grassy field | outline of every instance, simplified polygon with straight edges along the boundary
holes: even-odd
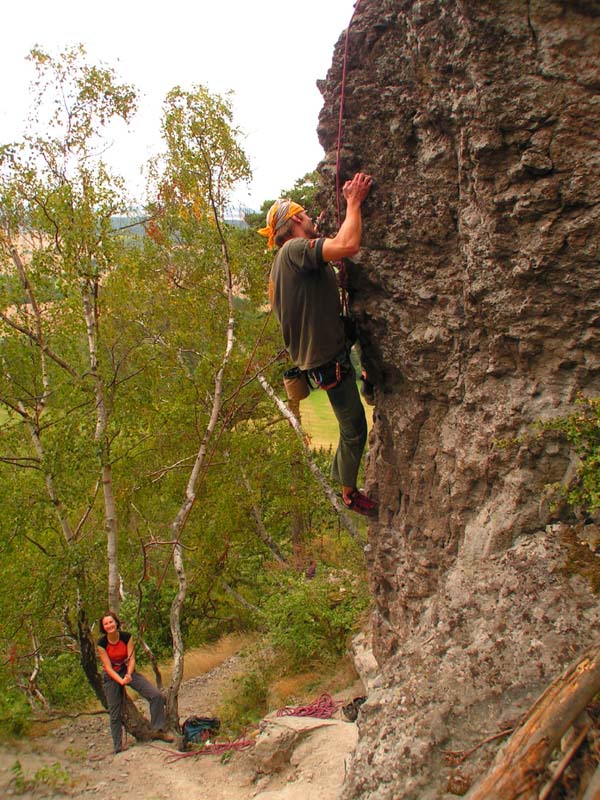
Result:
[[[300,402],[300,409],[302,425],[305,431],[311,436],[312,444],[315,448],[324,447],[322,448],[336,447],[338,439],[338,430],[337,421],[329,403],[326,392],[318,389],[311,392],[308,398]],[[372,407],[367,405],[363,402],[365,409],[369,431],[372,425]]]

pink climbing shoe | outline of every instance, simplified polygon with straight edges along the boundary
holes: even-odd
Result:
[[[342,499],[345,505],[348,509],[365,516],[372,517],[376,516],[378,511],[378,507],[376,502],[372,500],[358,489],[354,489],[348,497],[342,496]]]

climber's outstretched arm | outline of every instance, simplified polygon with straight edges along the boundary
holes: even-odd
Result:
[[[371,176],[358,172],[353,178],[344,184],[343,192],[347,205],[346,216],[336,236],[324,240],[322,253],[324,261],[336,261],[342,258],[355,255],[359,250],[362,234],[362,216],[361,207],[370,190],[373,181]]]

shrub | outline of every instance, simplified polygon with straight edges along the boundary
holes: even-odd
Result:
[[[44,658],[40,672],[39,681],[40,689],[45,697],[52,706],[56,706],[63,709],[78,708],[87,704],[93,697],[93,693],[84,675],[77,656],[73,653],[63,653],[56,656],[48,656]]]
[[[572,446],[580,460],[576,481],[565,490],[565,498],[570,506],[583,508],[587,512],[592,513],[600,509],[600,398],[587,398],[580,396],[577,402],[578,408],[573,414],[543,423],[543,429],[559,431]]]
[[[27,734],[31,723],[31,709],[27,702],[23,693],[17,690],[4,686],[0,694],[0,738],[10,738],[23,736]]]
[[[238,735],[240,731],[249,726],[256,724],[268,711],[269,682],[273,672],[273,665],[263,658],[259,658],[250,671],[236,679],[233,688],[218,710],[218,714],[222,724],[222,732],[234,736]]]
[[[265,607],[266,623],[272,644],[283,651],[292,669],[305,669],[317,663],[332,662],[346,651],[349,636],[356,628],[359,618],[369,603],[367,589],[361,578],[345,570],[336,570],[309,580],[295,575],[287,575],[287,586],[269,598]]]

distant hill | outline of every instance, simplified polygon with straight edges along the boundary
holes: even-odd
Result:
[[[111,218],[112,227],[116,230],[126,230],[133,235],[142,237],[145,233],[144,226],[144,216],[139,214],[130,216],[122,215],[116,215]],[[245,229],[250,228],[241,215],[245,212],[244,208],[239,210],[231,210],[231,215],[226,216],[225,221],[227,224],[240,229]]]

